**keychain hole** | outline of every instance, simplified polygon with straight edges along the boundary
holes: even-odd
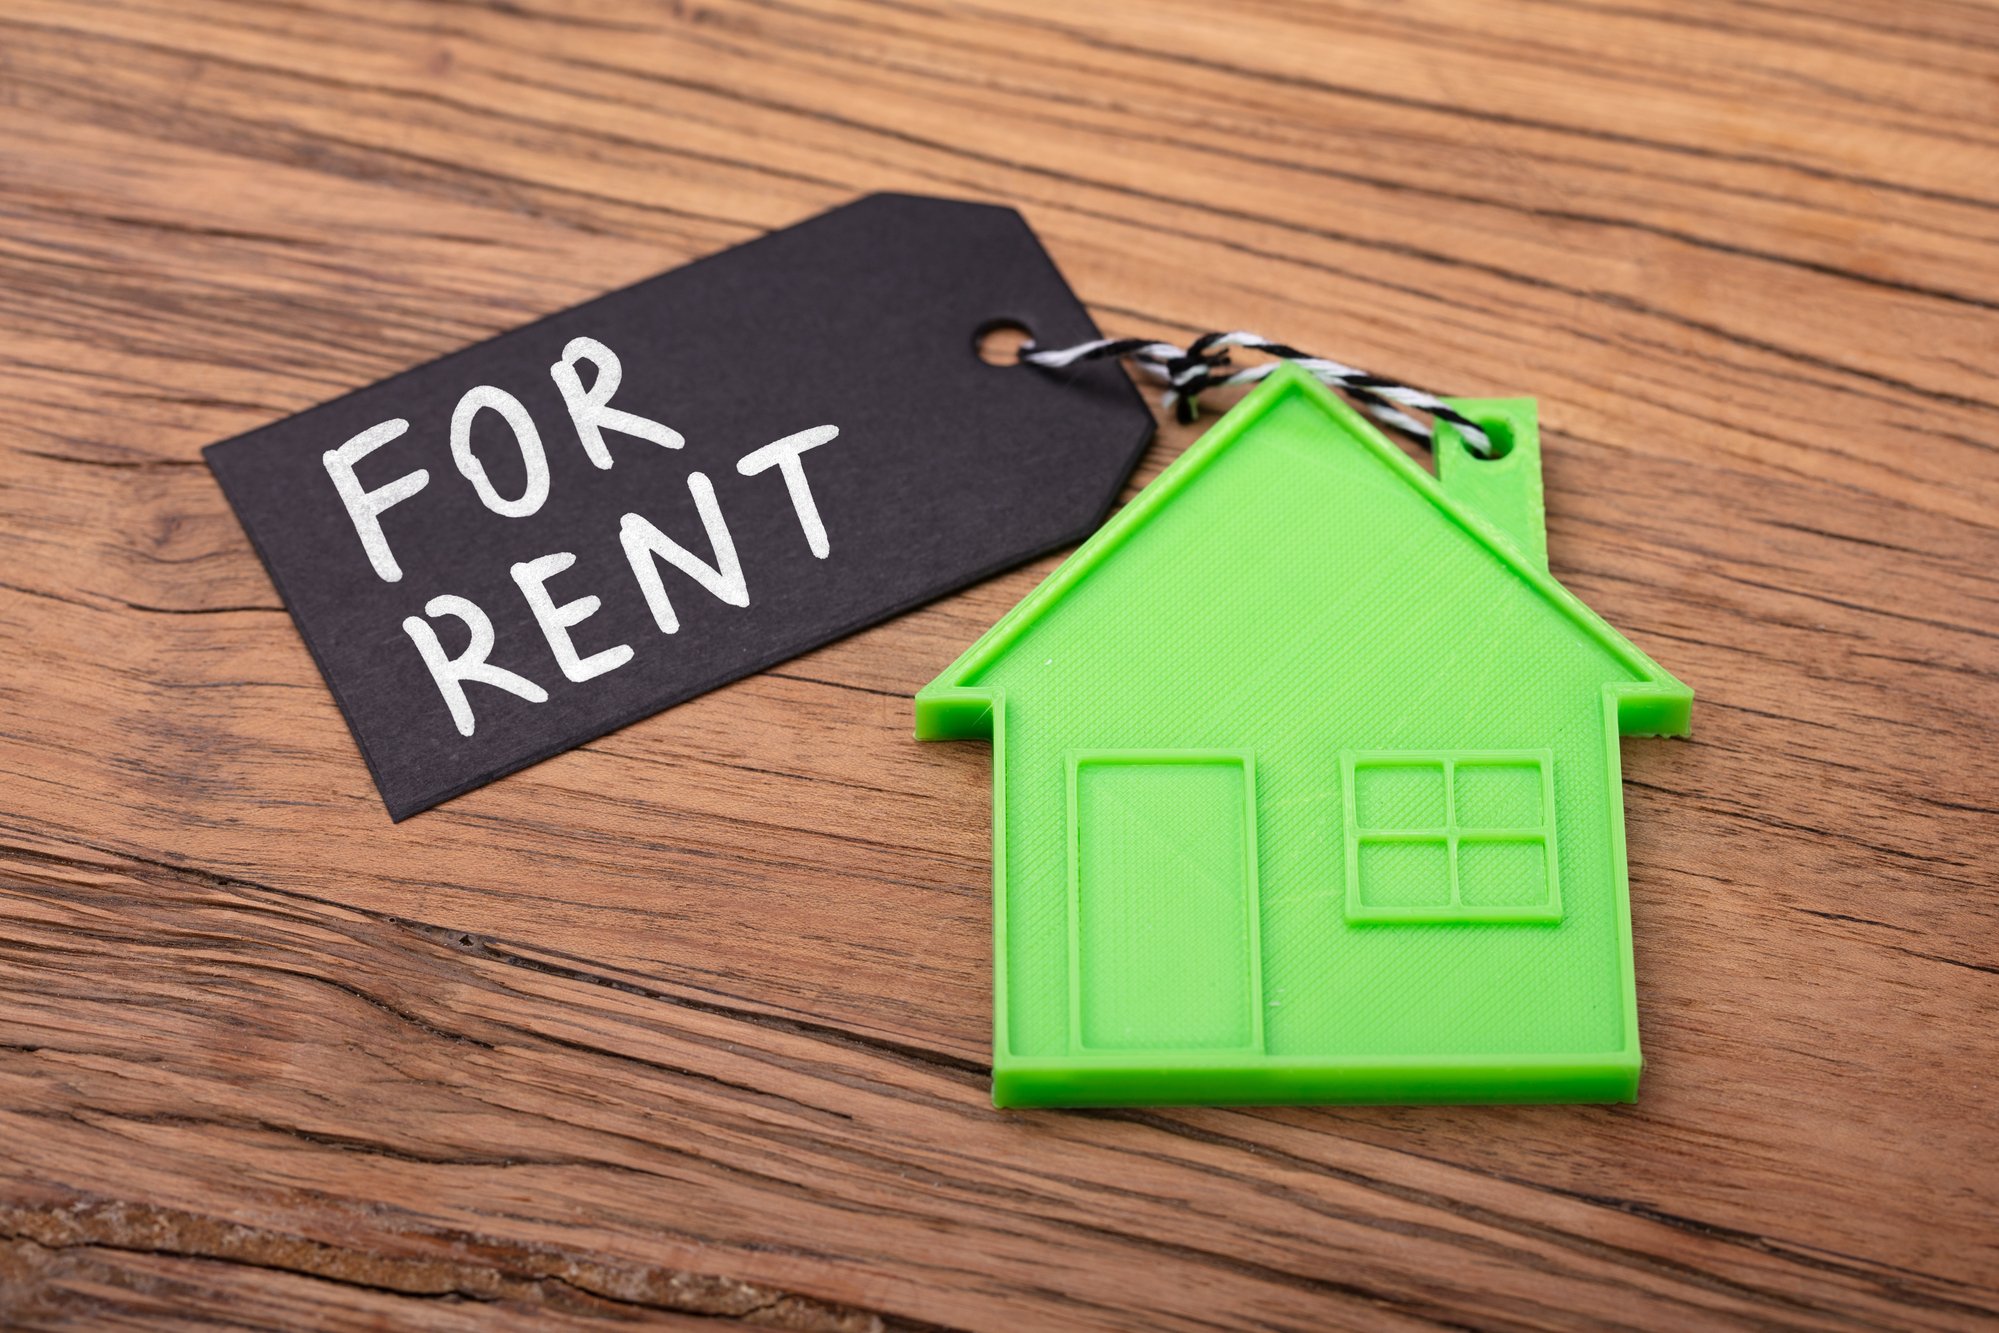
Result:
[[[1515,443],[1510,423],[1498,418],[1475,418],[1491,442],[1494,451],[1489,455],[1481,455],[1474,452],[1461,435],[1459,439],[1459,447],[1476,462],[1494,462],[1506,458],[1513,450]]]
[[[1011,319],[1002,318],[988,321],[980,326],[974,335],[973,346],[976,353],[986,364],[996,366],[1012,366],[1018,364],[1019,348],[1032,341],[1032,334],[1023,324]]]

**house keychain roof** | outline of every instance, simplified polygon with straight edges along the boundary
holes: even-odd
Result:
[[[1537,425],[1532,400],[1452,400],[1506,451],[1482,460],[1440,422],[1433,478],[1307,374],[1285,366],[1248,396],[915,699],[919,738],[993,740],[995,924],[994,1101],[1001,1106],[1189,1102],[1354,1102],[1632,1100],[1640,1070],[1617,737],[1687,733],[1692,694],[1547,573]]]

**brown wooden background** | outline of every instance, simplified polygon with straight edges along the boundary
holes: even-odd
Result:
[[[452,0],[6,0],[0,22],[0,1324],[479,1326],[740,1321],[800,1328],[1961,1327],[1999,1319],[1999,360],[1999,12],[1978,3],[1423,1],[1400,4]],[[999,1115],[988,1107],[988,754],[910,741],[908,696],[1051,567],[1023,570],[391,827],[327,693],[197,452],[201,446],[546,311],[883,187],[989,198],[1021,206],[1109,331],[1251,326],[1424,385],[1542,399],[1555,573],[1699,691],[1694,740],[1624,746],[1646,1077],[1637,1108],[1191,1110]],[[1142,478],[1192,438],[1167,428]]]

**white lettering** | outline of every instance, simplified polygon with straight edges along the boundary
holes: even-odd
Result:
[[[457,658],[448,657],[433,627],[423,617],[407,616],[402,626],[420,652],[462,736],[471,737],[476,727],[463,682],[474,681],[500,688],[536,704],[547,701],[546,690],[512,671],[490,664],[487,659],[496,639],[490,619],[476,604],[462,597],[443,595],[432,598],[425,606],[426,617],[455,616],[466,624],[472,637],[467,647]]]
[[[661,558],[690,576],[717,598],[735,607],[749,606],[749,597],[733,543],[716,501],[713,488],[706,476],[698,471],[689,475],[688,484],[716,557],[715,567],[704,563],[639,515],[627,512],[622,519],[620,537],[623,548],[661,632],[672,634],[680,627],[655,561]]]
[[[838,427],[829,424],[807,429],[764,446],[742,457],[736,468],[744,476],[756,475],[775,465],[779,467],[810,549],[816,558],[825,559],[830,553],[829,541],[806,479],[800,456],[806,451],[831,441],[839,435]]]
[[[336,449],[323,453],[323,463],[345,507],[374,570],[383,581],[398,582],[403,576],[380,525],[379,516],[390,507],[420,492],[428,483],[428,471],[420,468],[374,490],[364,489],[354,469],[360,460],[407,431],[409,422],[404,419],[393,419],[379,424],[355,436]]]
[[[573,552],[548,554],[533,561],[517,563],[511,567],[512,577],[523,593],[566,679],[577,684],[626,664],[633,656],[633,648],[622,643],[582,659],[578,656],[568,630],[594,614],[602,603],[594,594],[556,606],[545,585],[547,580],[570,568],[577,561]]]
[[[510,518],[528,517],[539,511],[549,492],[549,470],[546,454],[536,426],[524,405],[510,393],[487,384],[468,390],[458,402],[451,425],[450,446],[459,471],[470,481],[488,510]],[[472,450],[471,433],[474,420],[483,408],[498,412],[512,428],[526,474],[525,490],[520,498],[509,502],[497,493],[482,462]]]
[[[618,357],[603,343],[587,337],[576,337],[565,346],[561,359],[551,367],[551,374],[563,396],[586,454],[598,469],[609,469],[614,464],[601,432],[608,429],[645,439],[664,448],[679,449],[685,444],[682,435],[665,424],[607,405],[621,383],[622,369]],[[595,380],[586,391],[574,366],[581,360],[590,361],[596,369]]]

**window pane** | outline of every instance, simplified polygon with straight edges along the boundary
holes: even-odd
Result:
[[[1526,763],[1460,761],[1455,767],[1454,793],[1456,823],[1463,828],[1533,829],[1542,825],[1542,776],[1538,765]]]
[[[1545,852],[1538,839],[1527,841],[1485,841],[1466,836],[1460,840],[1458,851],[1459,890],[1462,904],[1467,907],[1504,906],[1538,906],[1546,903],[1550,895]]]
[[[1442,764],[1365,763],[1356,765],[1354,772],[1356,811],[1361,831],[1408,829],[1442,829],[1446,823],[1445,779]]]
[[[1364,839],[1359,844],[1358,884],[1361,904],[1367,908],[1447,908],[1451,901],[1448,849],[1446,841],[1371,841]]]

